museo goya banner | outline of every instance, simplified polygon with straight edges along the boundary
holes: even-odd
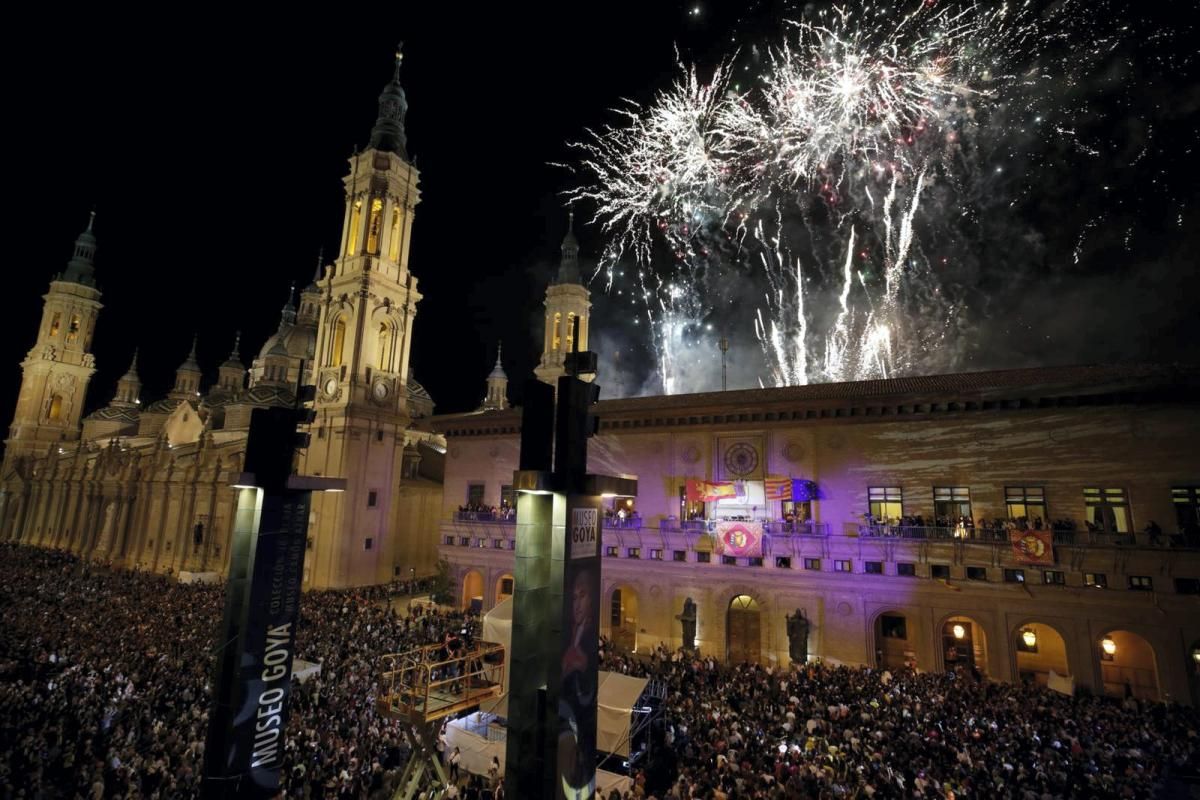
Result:
[[[284,758],[284,733],[286,729],[300,594],[308,524],[310,492],[286,492],[282,496],[266,497],[255,551],[240,674],[240,707],[233,724],[231,763],[233,774],[242,774],[251,783],[241,791],[240,796],[273,797],[279,792],[279,774]]]
[[[599,509],[592,505],[571,505],[569,509],[569,552],[563,567],[562,639],[559,646],[560,664],[559,674],[556,788],[555,795],[564,800],[592,800],[596,790],[596,734],[599,673],[598,645],[600,606]]]
[[[715,524],[716,549],[719,554],[727,556],[761,558],[762,554],[763,526],[761,522],[720,521]]]

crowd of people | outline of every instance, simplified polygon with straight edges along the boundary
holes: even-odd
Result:
[[[1062,797],[1148,797],[1166,780],[1200,770],[1200,716],[1178,705],[1059,694],[1042,688],[985,682],[966,674],[934,674],[812,664],[780,671],[753,665],[729,666],[661,647],[638,658],[602,642],[602,668],[652,678],[666,688],[662,716],[652,729],[652,745],[624,796],[671,800],[700,799],[983,797],[1028,800]],[[169,798],[198,796],[203,761],[214,645],[223,602],[222,586],[173,583],[162,576],[108,569],[60,552],[0,544],[0,798]],[[375,712],[380,655],[438,642],[448,651],[464,648],[475,622],[468,613],[418,609],[401,615],[374,590],[305,593],[302,600],[297,657],[321,665],[321,671],[293,689],[283,772],[284,797],[343,799],[389,797],[414,746],[404,725]],[[495,792],[499,776],[465,777],[460,796],[486,797]]]
[[[643,768],[633,776],[633,788],[608,798],[713,798],[720,800],[799,798],[1006,798],[1033,800],[1052,798],[1148,798],[1169,777],[1196,773],[1200,765],[1200,715],[1182,706],[1087,696],[1071,697],[1041,688],[986,682],[961,673],[937,674],[812,664],[780,670],[745,664],[733,666],[661,648],[637,658],[604,643],[601,668],[654,679],[666,687],[664,710]]]
[[[212,657],[224,602],[224,586],[176,583],[161,575],[105,569],[66,553],[0,544],[0,798],[182,798],[198,796],[211,695]],[[293,687],[282,780],[286,797],[345,799],[387,797],[411,751],[412,743],[402,724],[375,713],[375,695],[381,655],[440,641],[474,623],[467,613],[417,609],[411,614],[397,614],[386,600],[389,590],[305,592],[301,604],[296,658],[320,664],[320,673]]]
[[[498,507],[481,503],[470,503],[459,506],[458,513],[459,519],[491,521],[506,521],[515,520],[516,514],[516,507],[506,502],[502,502]]]

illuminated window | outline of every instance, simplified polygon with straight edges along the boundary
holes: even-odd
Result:
[[[49,421],[57,421],[61,419],[62,415],[63,398],[59,395],[52,396],[47,416]]]
[[[391,229],[389,239],[389,248],[388,257],[392,262],[397,262],[399,257],[400,235],[400,211],[398,207],[394,207],[392,213]]]
[[[852,562],[848,560],[835,559],[834,564],[835,572],[843,572],[848,573],[852,571]]]
[[[330,355],[330,366],[341,366],[343,359],[343,351],[345,343],[346,327],[344,320],[339,318],[334,326],[333,339]]]
[[[933,487],[935,516],[940,519],[955,520],[962,517],[971,518],[972,514],[969,487]]]
[[[574,325],[576,317],[575,313],[568,313],[567,318],[567,322],[565,338],[566,338],[566,352],[573,352],[574,332]]]
[[[1126,491],[1120,488],[1084,488],[1084,495],[1086,510],[1086,520],[1099,530],[1112,533],[1127,533],[1132,530],[1128,499]]]
[[[356,252],[357,246],[357,242],[361,225],[362,201],[357,199],[354,203],[352,208],[350,230],[346,245],[346,255],[352,255]]]
[[[804,558],[804,570],[821,571],[821,560],[818,558]]]
[[[885,522],[891,520],[897,520],[903,515],[902,508],[902,491],[900,487],[869,487],[869,511],[872,519],[878,522]]]
[[[1153,591],[1153,582],[1150,576],[1129,575],[1128,578],[1128,585],[1130,590],[1149,591]]]
[[[388,371],[390,358],[389,348],[390,332],[390,326],[385,323],[381,323],[379,328],[378,337],[378,347],[379,359],[378,368],[382,371]]]
[[[52,318],[49,334],[50,337],[57,337],[60,329],[61,313],[55,312]]]
[[[561,312],[555,312],[553,319],[553,325],[552,350],[557,352],[560,348],[561,316]]]
[[[1031,522],[1037,519],[1048,520],[1043,487],[1009,486],[1005,488],[1005,501],[1009,519],[1025,518]]]
[[[73,343],[77,340],[80,327],[80,319],[78,315],[72,315],[68,329],[66,341],[68,344]]]
[[[1090,587],[1103,588],[1107,588],[1107,581],[1106,574],[1102,573],[1084,573],[1084,585]]]
[[[367,252],[373,255],[378,255],[382,230],[382,213],[383,203],[382,199],[377,198],[372,201],[368,231]]]

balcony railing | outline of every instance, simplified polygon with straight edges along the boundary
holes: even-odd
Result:
[[[643,528],[643,519],[639,516],[630,516],[622,518],[615,516],[606,516],[603,521],[603,527],[610,529],[617,529],[636,530]]]
[[[507,512],[477,511],[459,511],[455,512],[454,517],[455,521],[468,522],[477,522],[506,523],[511,524],[516,522],[516,515],[515,510]]]
[[[771,521],[763,523],[765,533],[772,536],[816,536],[825,537],[830,535],[830,526],[826,523],[820,523],[809,520],[807,521]]]

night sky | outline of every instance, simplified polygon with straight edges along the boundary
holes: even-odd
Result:
[[[677,54],[705,65],[727,51],[729,42],[776,28],[785,5],[766,2],[753,8],[671,3],[552,4],[528,10],[519,4],[384,4],[357,18],[348,6],[319,17],[242,10],[222,16],[157,19],[111,7],[70,14],[48,8],[17,33],[3,56],[7,87],[6,335],[1,350],[0,418],[10,421],[24,355],[32,344],[50,276],[64,267],[90,208],[97,208],[97,280],[105,295],[94,346],[99,371],[89,389],[88,410],[107,404],[135,346],[139,348],[144,403],[164,395],[197,332],[200,362],[211,381],[240,328],[246,366],[278,322],[289,284],[309,282],[321,247],[331,254],[339,242],[347,157],[369,137],[379,91],[391,76],[394,43],[403,38],[408,141],[422,181],[410,265],[423,295],[414,333],[413,366],[443,413],[477,407],[500,339],[513,389],[535,364],[541,339],[541,300],[567,223],[560,195],[573,178],[550,163],[572,158],[566,143],[607,120],[621,97],[646,101],[672,77]],[[987,336],[1004,340],[1005,321],[1032,315],[1055,329],[1055,344],[981,346],[967,368],[1109,360],[1189,359],[1197,305],[1195,188],[1147,193],[1147,202],[1130,203],[1129,222],[1108,220],[1085,264],[1068,266],[1078,210],[1113,201],[1056,184],[1046,198],[1073,208],[1047,237],[1044,262],[1020,277],[1022,303],[982,309]],[[1125,77],[1147,83],[1164,152],[1142,175],[1169,167],[1177,186],[1195,187],[1195,134],[1200,95],[1193,71],[1161,71]],[[1187,3],[1128,3],[1153,26],[1175,26]],[[580,228],[584,260],[601,250],[597,232]],[[1132,224],[1139,234],[1130,248],[1113,245]],[[1140,192],[1133,172],[1111,191]],[[1170,45],[1185,54],[1195,40],[1188,34]],[[600,301],[592,329],[605,327]],[[1110,123],[1129,126],[1132,110]]]

